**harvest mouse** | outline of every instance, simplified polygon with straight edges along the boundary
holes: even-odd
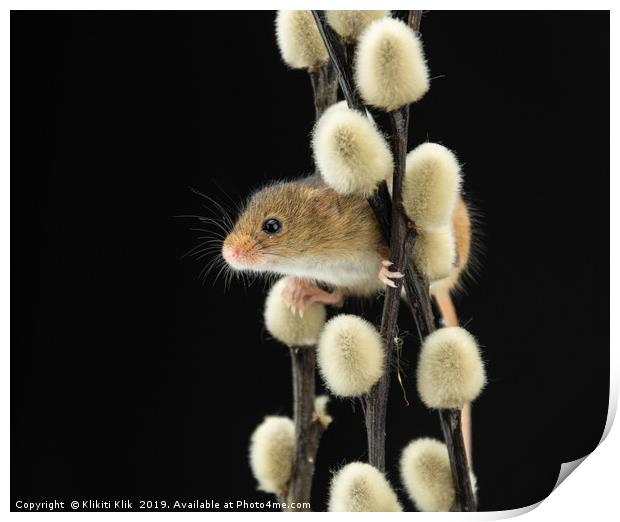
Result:
[[[294,181],[273,183],[253,194],[223,243],[221,256],[235,270],[257,273],[273,273],[288,276],[283,296],[290,305],[301,313],[313,302],[340,305],[345,296],[370,296],[384,289],[385,285],[396,286],[393,279],[402,278],[403,274],[389,270],[389,247],[384,239],[373,211],[365,198],[358,195],[341,195],[325,184],[317,174]],[[466,205],[459,196],[453,217],[457,260],[450,277],[431,284],[431,291],[444,292],[455,286],[469,256],[470,238],[470,222]],[[319,287],[319,282],[334,287],[333,291],[329,292]]]

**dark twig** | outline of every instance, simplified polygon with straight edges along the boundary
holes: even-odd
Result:
[[[381,470],[385,470],[385,428],[390,375],[389,370],[393,356],[393,343],[397,327],[397,316],[400,299],[400,289],[388,289],[384,303],[381,331],[385,346],[386,354],[385,373],[365,399],[364,409],[368,441],[369,463]],[[352,68],[354,48],[350,43],[346,43],[326,24],[324,11],[312,11],[318,28],[338,75],[339,83],[350,108],[366,113],[366,108],[354,85]],[[382,182],[368,201],[377,218],[386,239],[389,243],[393,209],[386,182]],[[406,137],[405,139],[405,155],[406,153]]]
[[[315,385],[316,347],[312,346],[290,347],[292,367],[294,409],[295,441],[293,464],[291,476],[288,486],[286,498],[287,503],[310,503],[312,483],[315,467],[316,456],[321,436],[325,428],[315,411]],[[308,508],[297,507],[286,509],[292,511],[308,511]]]
[[[434,328],[434,322],[430,296],[427,289],[429,284],[416,269],[412,261],[410,259],[405,272],[404,285],[407,296],[413,295],[418,297],[415,299],[408,298],[406,301],[416,325],[418,336],[421,342]]]
[[[338,84],[335,70],[331,61],[309,70],[308,71],[313,90],[315,113],[315,119],[318,120],[326,109],[337,101]]]
[[[349,107],[366,114],[366,108],[353,82],[353,59],[355,48],[354,44],[350,42],[344,42],[336,32],[326,23],[324,11],[312,11],[320,33],[322,37],[335,70],[337,74],[339,83]],[[375,192],[368,200],[376,216],[387,242],[390,236],[391,210],[391,200],[386,182],[380,183]]]
[[[398,314],[401,298],[402,280],[396,280],[396,288],[386,288],[381,325],[381,335],[385,343],[386,371],[370,392],[366,400],[366,422],[369,452],[369,463],[381,470],[385,470],[385,431],[388,394],[390,383],[390,371],[395,352],[398,332]],[[391,128],[390,144],[394,160],[393,187],[393,197],[390,236],[390,260],[393,264],[389,269],[405,273],[415,239],[415,230],[410,225],[402,207],[401,189],[405,170],[405,162],[407,149],[409,107],[405,106],[389,113]]]
[[[461,418],[461,411],[456,409],[445,409],[439,411],[440,419],[445,442],[448,449],[451,469],[455,491],[455,511],[465,511],[469,512],[476,511],[477,505],[476,497],[473,492],[468,462],[466,456],[465,446],[462,433]]]
[[[439,416],[445,442],[448,450],[455,492],[455,511],[476,511],[476,500],[470,478],[469,471],[469,465],[462,428],[461,415],[461,410],[439,410]],[[410,309],[414,318],[420,339],[424,339],[435,330],[427,282],[419,275],[410,261],[405,278],[405,288]]]
[[[401,187],[404,173],[407,148],[408,108],[402,108],[390,113],[391,135],[391,144],[395,165],[393,184],[393,205],[390,199],[386,184],[382,182],[369,202],[390,245],[390,259],[393,263],[392,269],[406,273],[404,283],[409,305],[421,341],[434,330],[434,326],[427,281],[418,273],[411,261],[411,253],[416,236],[415,228],[407,219],[402,208]],[[400,283],[396,289],[388,288],[385,297],[381,328],[381,333],[386,346],[386,372],[367,397],[365,407],[369,452],[369,463],[384,471],[385,466],[385,425],[390,375],[388,371],[393,357],[397,332],[397,318],[400,299]],[[476,503],[470,480],[461,427],[460,411],[455,410],[440,411],[440,419],[449,453],[456,494],[455,509],[459,511],[475,511]],[[353,84],[351,46],[344,43],[326,23],[323,11],[313,11],[317,25],[338,75],[340,85],[350,108],[365,112],[365,107]],[[414,31],[419,33],[422,11],[402,11],[396,16],[406,21]]]
[[[321,436],[326,426],[323,426],[315,411],[315,387],[316,347],[290,347],[292,369],[294,422],[295,426],[295,442],[293,464],[289,483],[285,498],[288,505],[301,506],[306,503],[310,503],[316,456]],[[335,71],[332,62],[307,70],[312,84],[315,112],[315,119],[318,120],[326,109],[337,101],[337,91],[338,85]],[[292,511],[306,511],[308,508],[297,507],[286,509]]]
[[[455,511],[476,511],[476,499],[474,495],[469,473],[469,465],[462,428],[461,415],[461,410],[439,410],[439,415],[445,442],[448,450],[455,492]],[[413,314],[420,339],[424,339],[435,330],[427,282],[417,272],[410,261],[405,278],[405,285],[409,306]]]
[[[410,10],[408,14],[407,21],[408,25],[417,33],[419,33],[423,11],[419,10]]]
[[[381,325],[381,334],[384,341],[386,353],[386,372],[366,397],[364,408],[368,441],[369,463],[381,470],[385,470],[385,431],[387,407],[387,399],[390,382],[389,370],[394,354],[401,286],[401,282],[397,281],[397,288],[387,288],[385,297]],[[382,182],[369,201],[390,246],[390,259],[393,263],[392,270],[405,272],[406,260],[410,258],[416,231],[409,227],[400,203],[396,206],[392,204],[386,182]],[[353,48],[350,43],[344,43],[340,38],[326,23],[323,11],[312,11],[334,67],[338,73],[340,85],[350,108],[366,112],[366,108],[363,103],[353,84],[352,61]],[[395,164],[393,180],[394,201],[401,201],[400,193],[404,172],[407,149],[408,107],[404,107],[390,113],[391,133],[390,142]]]
[[[469,473],[469,465],[463,436],[460,410],[440,410],[439,415],[445,442],[448,450],[455,492],[455,511],[476,511],[476,499],[474,495]],[[405,286],[410,308],[412,312],[421,341],[435,330],[428,288],[428,283],[417,271],[410,261],[406,273]],[[422,11],[410,11],[407,20],[414,31],[419,32]]]
[[[312,12],[321,36],[330,56],[330,60],[333,64],[337,72],[338,78],[341,88],[349,106],[354,109],[365,113],[365,106],[354,86],[352,75],[346,70],[348,62],[344,47],[339,36],[325,21],[325,11],[313,10]]]

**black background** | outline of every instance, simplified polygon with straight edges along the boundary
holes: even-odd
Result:
[[[268,338],[261,321],[264,286],[200,282],[201,262],[180,257],[196,243],[195,223],[171,216],[207,213],[193,186],[228,206],[226,193],[237,201],[268,179],[294,176],[313,170],[308,142],[314,116],[306,73],[287,70],[280,60],[273,35],[273,13],[13,13],[11,17],[11,302],[11,500],[124,498],[162,500],[268,500],[269,496],[257,491],[246,460],[249,435],[265,414],[291,414],[290,370],[287,350]],[[431,91],[413,107],[410,146],[428,139],[453,148],[464,165],[467,191],[483,214],[484,254],[477,280],[458,301],[459,316],[482,345],[490,383],[474,407],[475,463],[481,510],[517,508],[543,499],[555,484],[560,464],[592,452],[602,434],[608,403],[608,273],[609,13],[428,13],[423,17],[422,33],[433,79]],[[313,509],[324,509],[330,470],[366,455],[362,412],[349,401],[331,402],[335,421],[323,438],[318,458]],[[420,406],[414,392],[415,338],[409,334],[404,354],[411,407],[405,408],[398,388],[393,385],[388,430],[389,479],[402,492],[396,465],[401,448],[415,436],[441,436],[436,415]],[[403,317],[405,331],[413,326]]]

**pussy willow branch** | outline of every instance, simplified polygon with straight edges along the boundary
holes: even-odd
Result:
[[[382,182],[369,202],[390,245],[390,259],[393,264],[391,269],[404,273],[415,239],[415,231],[409,227],[402,208],[400,194],[407,150],[408,107],[404,107],[390,113],[391,131],[390,142],[395,164],[393,179],[394,200],[399,204],[392,205],[386,182]],[[400,304],[401,281],[396,279],[396,288],[387,287],[385,297],[380,330],[385,346],[385,371],[378,383],[374,386],[365,399],[364,409],[368,443],[368,462],[384,472],[385,469],[385,444],[387,401],[390,382],[390,371],[396,345],[398,312]],[[325,15],[323,11],[313,11],[318,28],[337,72],[340,85],[349,106],[366,114],[366,109],[353,83],[352,64],[353,48],[350,43],[346,43],[325,23]]]
[[[448,450],[453,482],[455,489],[455,501],[454,510],[459,511],[476,511],[477,503],[472,486],[466,446],[462,428],[461,410],[439,410],[440,421],[445,442]],[[421,341],[435,330],[430,299],[428,282],[417,271],[410,260],[409,261],[405,279],[405,289]],[[409,24],[415,32],[419,33],[422,11],[410,11],[407,18]]]
[[[444,326],[458,326],[459,322],[455,307],[449,291],[444,291],[435,294],[435,299],[441,314]],[[466,403],[461,410],[461,420],[464,442],[470,468],[473,468],[472,453],[472,435],[471,412],[471,403]]]
[[[315,388],[316,346],[299,346],[290,348],[293,388],[293,405],[295,432],[295,444],[291,476],[284,500],[289,505],[299,506],[310,502],[313,477],[315,469],[315,462],[321,436],[325,428],[315,412]],[[337,101],[337,81],[333,65],[329,62],[308,71],[313,90],[315,117],[317,121],[326,109]],[[285,509],[289,511],[308,511],[308,508],[296,507]]]
[[[295,444],[292,471],[286,495],[286,501],[289,505],[293,503],[310,503],[311,497],[312,481],[315,469],[316,456],[321,436],[325,428],[318,417],[315,410],[315,382],[316,346],[290,347],[292,366],[295,436]],[[287,508],[286,511],[310,511],[298,505],[293,508]]]
[[[351,43],[345,44],[337,33],[326,23],[325,12],[321,10],[313,10],[312,12],[329,55],[330,61],[334,66],[341,89],[349,107],[365,114],[367,109],[355,87],[352,74],[354,47]],[[391,201],[386,181],[380,183],[375,192],[368,200],[371,205],[386,239],[390,237]]]
[[[390,259],[393,263],[392,269],[405,272],[404,285],[408,297],[408,301],[421,341],[434,330],[428,283],[417,271],[411,261],[411,253],[416,237],[415,229],[406,217],[402,208],[401,188],[407,150],[408,108],[402,108],[390,113],[391,138],[390,142],[395,164],[393,183],[393,205],[389,200],[386,183],[382,183],[369,201],[390,244]],[[390,378],[389,371],[394,352],[397,332],[397,319],[400,300],[400,283],[396,289],[388,288],[385,295],[381,331],[386,348],[386,372],[368,396],[365,409],[369,454],[369,463],[381,470],[385,470],[385,425]],[[448,449],[456,495],[455,511],[475,511],[476,501],[473,493],[461,427],[460,410],[440,410],[439,414],[445,441]],[[354,87],[350,56],[351,49],[345,47],[342,41],[326,23],[323,11],[313,11],[319,30],[338,75],[339,82],[349,106],[365,113],[365,107]],[[407,14],[399,13],[415,32],[419,32],[422,11],[411,11]]]
[[[349,106],[359,111],[364,112],[365,108],[363,101],[357,92],[354,85],[352,76],[347,69],[348,62],[342,42],[339,36],[326,22],[324,11],[314,10],[312,12],[318,28],[329,55],[330,61],[333,65],[337,73],[338,81]]]
[[[328,107],[337,101],[337,91],[338,87],[337,76],[332,63],[329,60],[327,63],[308,70],[313,90],[314,98],[315,116],[317,121]]]
[[[461,410],[439,410],[439,414],[443,433],[449,453],[452,474],[455,487],[455,510],[462,511],[476,511],[477,501],[474,493],[469,472],[472,464],[471,435],[471,403],[466,403]],[[445,322],[446,326],[458,326],[458,321],[449,291],[444,294],[437,296],[437,303]]]
[[[390,372],[397,347],[398,325],[398,314],[401,298],[402,279],[396,279],[396,287],[386,287],[380,332],[385,344],[385,372],[367,396],[365,408],[369,456],[369,463],[383,471],[385,467],[385,433],[388,395],[391,376]],[[394,160],[392,210],[390,236],[390,261],[394,264],[389,268],[404,273],[410,257],[415,239],[415,230],[411,228],[402,208],[401,188],[405,170],[405,162],[407,151],[408,123],[409,108],[406,106],[389,113],[392,130],[390,144]]]

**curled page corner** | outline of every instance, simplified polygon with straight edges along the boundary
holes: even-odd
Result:
[[[556,483],[552,490],[546,498],[540,501],[525,507],[503,511],[483,512],[476,513],[476,518],[480,520],[498,520],[516,517],[527,513],[534,510],[548,498],[559,485],[591,454],[588,454],[582,457],[566,463],[562,463],[560,469]],[[617,406],[618,392],[618,384],[616,380],[616,376],[612,373],[610,376],[610,390],[609,403],[606,423],[601,438],[594,451],[603,443],[610,431],[615,418]]]
[[[556,483],[553,488],[551,493],[587,458],[587,454],[586,456],[580,458],[566,463],[562,463]]]
[[[601,438],[593,452],[600,446],[607,437],[610,431],[614,421],[617,407],[618,391],[618,384],[612,372],[610,376],[610,389],[608,409],[606,423]],[[566,463],[562,463],[556,484],[554,486],[552,492],[590,455],[588,454],[582,457]],[[611,360],[610,361],[610,367],[612,367]]]
[[[478,520],[502,520],[517,517],[521,515],[525,514],[533,510],[539,506],[543,501],[540,501],[525,507],[506,510],[498,511],[484,511],[475,513],[475,518]]]

